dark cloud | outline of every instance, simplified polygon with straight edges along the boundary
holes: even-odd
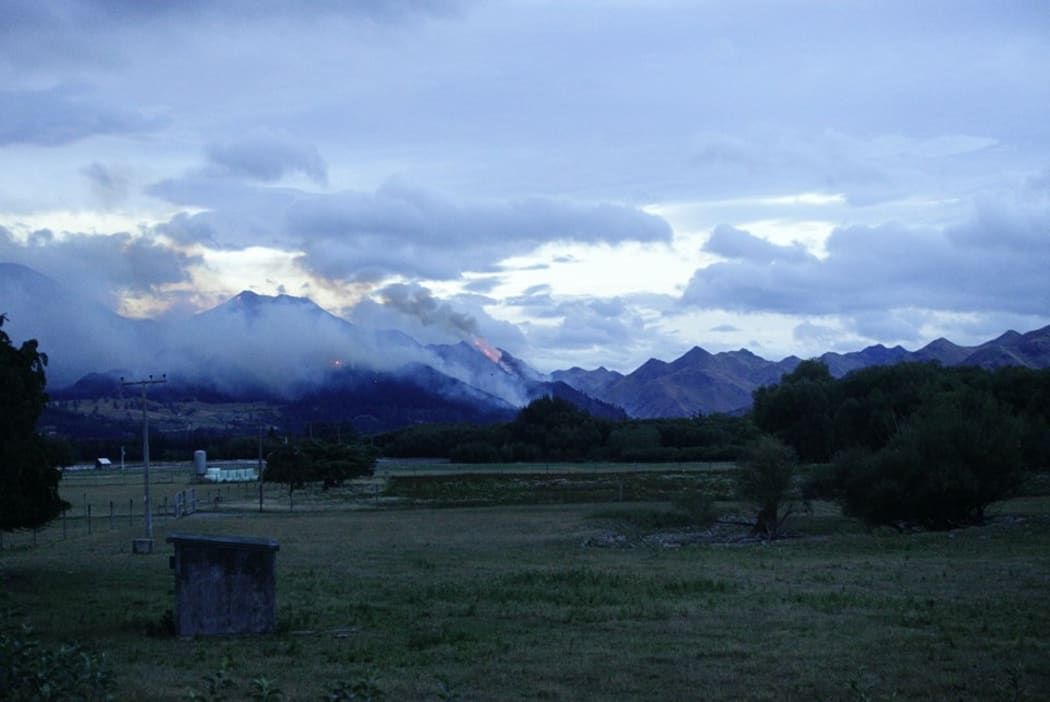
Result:
[[[189,217],[180,214],[159,229],[183,242],[200,241],[230,249],[261,243],[304,251],[302,266],[331,280],[378,281],[391,275],[444,280],[458,279],[464,271],[492,271],[501,259],[526,253],[551,240],[586,243],[669,242],[673,233],[665,220],[632,207],[603,203],[592,204],[541,198],[495,202],[456,202],[424,189],[390,183],[374,192],[346,191],[330,194],[314,194],[287,188],[264,187],[237,183],[212,175],[194,174],[157,183],[146,189],[151,194],[178,205],[213,208]]]
[[[90,57],[102,62],[109,61],[120,46],[92,45],[88,39],[94,33],[127,34],[162,31],[191,31],[202,24],[236,25],[240,27],[271,22],[317,24],[339,19],[393,25],[409,22],[421,17],[455,17],[472,4],[474,0],[360,0],[353,2],[322,0],[303,4],[281,0],[233,0],[218,3],[207,0],[172,0],[160,3],[145,3],[134,0],[5,0],[0,28],[0,45],[6,43],[11,61],[18,64],[64,57],[68,60]]]
[[[1044,314],[1050,301],[1050,237],[1037,235],[1050,227],[1050,209],[1021,215],[988,217],[982,213],[960,228],[940,229],[910,228],[900,224],[836,229],[826,242],[827,258],[795,256],[792,247],[771,246],[775,257],[739,258],[697,269],[681,299],[688,306],[746,312],[763,311],[790,314],[845,315],[916,307],[949,312],[1003,312],[1019,314]]]
[[[183,244],[200,243],[216,248],[222,248],[216,238],[216,233],[208,217],[179,213],[167,222],[158,225],[154,228],[157,233],[169,237],[175,241]]]
[[[164,124],[164,119],[105,103],[91,96],[87,91],[67,86],[62,86],[41,90],[0,90],[0,146],[10,144],[30,144],[44,146],[56,146],[98,135],[138,133],[153,130]]]
[[[377,293],[383,303],[401,313],[417,320],[425,326],[435,326],[442,328],[460,338],[470,339],[478,335],[478,326],[474,317],[454,310],[450,305],[435,298],[427,288],[416,285],[394,284],[381,289]]]
[[[497,276],[487,276],[476,278],[464,284],[464,290],[471,292],[484,294],[490,292],[500,285],[503,280]]]
[[[247,178],[267,182],[274,182],[288,175],[299,173],[322,185],[327,183],[327,166],[317,149],[267,132],[261,132],[238,140],[210,145],[207,149],[208,163],[221,174]]]
[[[201,262],[201,258],[175,251],[147,238],[120,233],[110,235],[64,234],[60,237],[47,230],[32,233],[29,247],[16,243],[10,235],[0,238],[0,260],[20,263],[57,280],[71,282],[70,287],[94,300],[116,307],[121,292],[143,293],[152,292],[157,286],[188,281],[187,267]]]
[[[385,187],[370,196],[356,191],[298,201],[288,213],[288,232],[297,236],[306,255],[305,265],[329,277],[354,278],[365,272],[397,273],[437,279],[454,279],[467,270],[486,271],[508,256],[525,253],[552,239],[587,243],[631,241],[670,241],[671,229],[664,220],[632,208],[606,204],[585,204],[543,199],[520,200],[494,204],[454,203],[424,190],[400,187]]]
[[[517,349],[523,348],[526,344],[522,331],[516,325],[491,317],[483,307],[492,302],[488,297],[473,295],[459,295],[449,299],[439,299],[428,289],[418,285],[393,285],[377,291],[378,300],[367,297],[342,313],[348,320],[362,327],[373,329],[397,329],[424,343],[446,344],[461,341],[472,342],[474,336],[481,336],[494,346]]]
[[[703,247],[704,251],[731,259],[740,259],[756,262],[767,263],[780,260],[801,262],[813,258],[800,243],[789,247],[776,245],[742,230],[724,224],[716,226]]]
[[[1019,253],[1047,251],[1050,246],[1050,209],[1040,209],[1020,207],[1009,209],[998,204],[984,203],[978,207],[976,217],[960,226],[948,228],[947,233],[950,240],[961,248],[984,249],[994,249]]]

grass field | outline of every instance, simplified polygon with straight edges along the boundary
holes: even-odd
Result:
[[[446,476],[428,485],[422,477],[362,482],[341,490],[296,492],[294,512],[278,487],[268,488],[266,512],[257,513],[257,491],[237,486],[193,518],[155,521],[156,555],[133,556],[129,543],[142,532],[141,519],[99,523],[89,535],[79,522],[62,536],[54,523],[32,543],[28,534],[7,535],[0,561],[1,604],[33,624],[45,643],[77,641],[105,655],[118,675],[117,699],[182,700],[207,691],[206,677],[222,673],[237,685],[228,699],[247,699],[261,677],[294,700],[344,699],[581,700],[810,700],[1049,699],[1050,686],[1050,497],[1030,496],[1000,505],[988,526],[947,533],[868,533],[824,504],[789,525],[796,537],[768,545],[720,538],[669,548],[675,541],[645,539],[654,530],[685,527],[652,517],[672,512],[668,497],[681,489],[709,489],[722,483],[724,466],[706,470],[642,473],[548,473],[539,467],[512,475]],[[271,636],[176,639],[165,631],[166,612],[173,606],[173,583],[164,536],[168,531],[270,537],[281,543],[277,556],[279,632]],[[64,481],[67,500],[101,503],[141,499],[141,484],[91,474]]]

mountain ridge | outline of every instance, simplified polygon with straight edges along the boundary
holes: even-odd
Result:
[[[76,296],[59,283],[20,264],[0,263],[0,312],[11,312],[21,338],[38,338],[52,359],[48,372],[53,394],[74,397],[111,384],[122,375],[164,371],[173,382],[170,389],[210,397],[264,395],[292,404],[309,394],[352,385],[338,382],[353,373],[381,376],[392,394],[434,409],[425,416],[438,416],[445,407],[450,417],[497,417],[544,395],[562,397],[600,417],[677,417],[716,412],[742,412],[748,408],[755,388],[775,383],[802,361],[795,355],[772,362],[745,348],[713,354],[697,344],[670,362],[653,357],[627,374],[600,366],[592,370],[576,367],[545,374],[503,349],[492,349],[477,339],[425,346],[397,329],[365,329],[329,312],[306,297],[268,296],[246,290],[211,308],[181,320],[136,320],[122,317],[101,305]],[[1034,368],[1050,367],[1050,330],[1049,326],[1022,334],[1012,329],[977,346],[963,347],[941,337],[914,351],[876,344],[848,353],[828,352],[818,356],[836,377],[867,366],[912,361],[933,361],[948,365],[977,365],[988,368],[1016,365]],[[397,413],[386,410],[384,424],[398,422]],[[402,421],[422,421],[406,407]],[[465,410],[463,403],[477,407],[477,413]]]
[[[779,382],[780,377],[795,368],[802,360],[795,355],[775,362],[765,359],[746,349],[713,354],[695,346],[678,358],[668,361],[651,358],[631,373],[612,375],[603,368],[590,371],[577,367],[568,371],[557,371],[551,375],[586,391],[594,397],[620,405],[634,418],[682,417],[716,412],[739,413],[749,408],[753,391],[759,387]],[[948,366],[977,366],[987,368],[1018,366],[1033,368],[1050,368],[1050,325],[1024,334],[1010,330],[993,339],[972,347],[961,346],[941,337],[915,351],[875,344],[859,351],[843,353],[827,352],[816,358],[826,364],[833,376],[840,377],[852,371],[875,365],[887,365],[904,362],[938,362]]]

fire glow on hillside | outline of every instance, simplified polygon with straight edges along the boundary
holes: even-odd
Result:
[[[488,344],[482,337],[475,336],[473,340],[473,345],[491,361],[499,365],[503,354],[497,349]]]

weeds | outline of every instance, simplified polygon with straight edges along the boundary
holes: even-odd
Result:
[[[0,632],[0,698],[10,702],[62,702],[73,699],[93,702],[113,699],[111,693],[115,687],[114,675],[104,657],[89,652],[79,645],[62,645],[57,648],[48,648],[39,643],[32,628],[24,624],[19,630]]]
[[[331,687],[322,698],[323,702],[377,702],[385,698],[385,694],[378,684],[378,673],[373,669],[369,669],[360,677],[352,681],[340,681]]]

